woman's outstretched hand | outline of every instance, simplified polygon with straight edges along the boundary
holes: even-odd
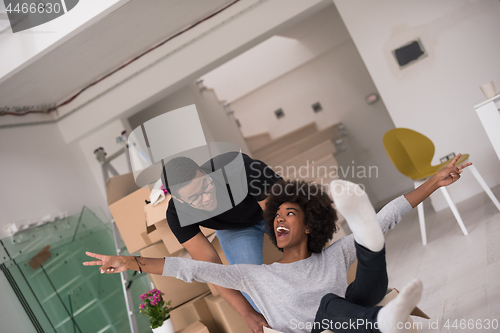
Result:
[[[441,170],[436,174],[436,178],[439,186],[447,186],[454,183],[459,179],[463,169],[471,165],[471,162],[464,163],[458,166],[455,166],[458,160],[461,156],[460,152],[446,167]]]
[[[101,274],[106,273],[106,274],[111,273],[119,273],[127,270],[126,263],[126,258],[128,257],[122,256],[110,256],[99,254],[93,253],[86,251],[86,255],[97,259],[99,260],[83,262],[83,265],[88,266],[97,265],[101,265],[100,270]]]

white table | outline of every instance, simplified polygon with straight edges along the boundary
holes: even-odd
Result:
[[[487,134],[492,144],[499,159],[500,159],[500,93],[494,97],[475,106],[474,107]]]

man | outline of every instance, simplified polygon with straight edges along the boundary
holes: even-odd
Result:
[[[176,238],[190,254],[194,260],[222,263],[215,249],[201,232],[199,226],[215,229],[218,239],[230,265],[243,263],[259,265],[263,264],[263,248],[264,222],[262,214],[267,198],[266,193],[280,177],[264,163],[239,152],[231,152],[216,156],[200,166],[190,158],[178,157],[169,161],[163,168],[162,180],[165,187],[172,196],[166,214],[169,225]],[[239,291],[215,286],[223,298],[241,315],[251,332],[262,332],[262,326],[269,326],[263,316],[257,312],[254,303],[247,295],[243,296]],[[239,169],[235,174],[230,172]]]

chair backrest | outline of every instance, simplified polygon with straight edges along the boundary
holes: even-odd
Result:
[[[432,159],[434,155],[435,149],[434,145],[430,139],[419,133],[410,129],[404,128],[396,128],[389,131],[384,135],[383,140],[384,146],[391,160],[398,170],[403,174],[414,180],[421,179],[425,173],[425,171],[431,164]]]

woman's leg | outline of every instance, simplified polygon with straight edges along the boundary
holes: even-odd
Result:
[[[329,294],[323,297],[316,315],[313,333],[321,332],[326,329],[336,332],[371,332],[394,333],[405,332],[405,328],[399,329],[397,325],[405,322],[411,311],[420,299],[422,287],[420,282],[413,282],[403,289],[400,295],[384,308],[374,307],[385,295],[388,281],[385,258],[384,237],[376,218],[375,213],[367,196],[358,185],[343,181],[333,181],[331,185],[332,195],[338,209],[346,219],[354,235],[358,265],[355,281],[347,288],[346,299],[333,294]]]
[[[319,309],[316,314],[314,328],[310,333],[320,333],[327,329],[333,332],[338,332],[381,333],[374,324],[377,323],[377,317],[380,307],[366,307],[351,303],[345,299],[334,294],[327,294],[322,298]]]
[[[385,247],[380,252],[373,252],[355,242],[356,252],[358,262],[355,279],[348,287],[345,295],[345,299],[355,304],[367,307],[372,307],[379,303],[386,295],[388,284],[388,279],[386,266]]]
[[[386,294],[388,281],[387,274],[385,257],[384,236],[377,220],[376,215],[367,195],[359,185],[350,182],[339,180],[331,181],[331,193],[337,208],[344,217],[353,233],[358,261],[358,264],[355,281],[349,285],[345,295],[346,300],[359,305],[366,306],[373,306],[380,302]]]
[[[383,307],[366,307],[351,303],[345,299],[334,294],[328,294],[323,297],[316,315],[314,327],[311,333],[318,333],[328,329],[336,333],[345,332],[374,333],[400,333],[409,332],[411,325],[409,319],[410,314],[421,298],[422,290],[422,283],[418,280],[414,280],[406,286],[396,298]]]
[[[216,230],[216,234],[219,240],[222,249],[230,265],[237,264],[248,264],[263,265],[263,242],[264,232],[262,223],[259,223],[251,227],[239,229]],[[252,300],[246,293],[242,293],[256,311],[259,311]]]
[[[328,294],[322,298],[315,320],[315,329],[311,333],[321,332],[327,328],[335,332],[380,332],[375,325],[380,307],[373,307],[382,300],[386,293],[388,281],[385,256],[385,248],[377,252],[373,252],[355,242],[358,265],[356,273],[356,279],[348,287],[346,292],[345,299],[334,294]]]

